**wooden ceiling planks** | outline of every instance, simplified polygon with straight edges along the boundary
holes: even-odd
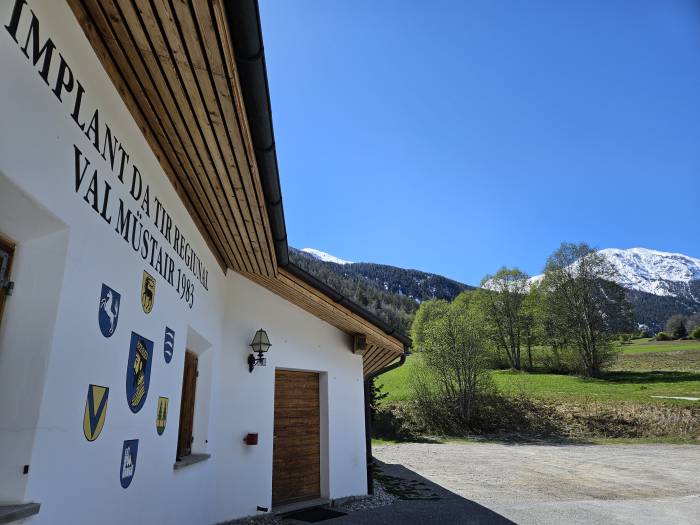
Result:
[[[379,370],[390,364],[398,358],[399,356],[391,352],[386,351],[382,351],[380,357],[372,362],[367,363],[363,363],[364,373],[366,375]]]
[[[166,172],[180,190],[179,195],[223,266],[242,272],[274,276],[277,270],[272,239],[236,70],[233,51],[223,15],[223,6],[220,0],[67,0],[102,62],[140,127],[149,129],[151,133],[144,133]]]
[[[170,180],[221,266],[237,271],[348,334],[367,334],[368,348],[363,357],[364,374],[375,371],[396,359],[403,351],[402,343],[301,280],[278,268],[260,180],[222,0],[67,0],[99,58]]]

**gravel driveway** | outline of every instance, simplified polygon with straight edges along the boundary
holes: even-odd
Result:
[[[507,444],[426,444],[410,443],[374,447],[375,458],[387,464],[400,464],[465,499],[479,504],[519,524],[601,523],[610,524],[700,524],[700,446],[688,445],[555,445]]]

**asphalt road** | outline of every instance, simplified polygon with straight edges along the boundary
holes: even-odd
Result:
[[[419,444],[412,443],[374,447],[375,457],[384,464],[383,469],[398,476],[427,480],[435,484],[432,489],[426,486],[427,494],[432,490],[441,499],[417,498],[384,508],[387,515],[383,523],[475,523],[562,524],[650,524],[659,525],[700,524],[700,446],[688,445],[543,445],[521,444]],[[366,523],[380,523],[369,517],[380,518],[376,511],[368,514]],[[362,512],[354,515],[353,522],[364,523]]]

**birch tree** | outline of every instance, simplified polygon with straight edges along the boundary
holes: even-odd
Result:
[[[521,360],[521,341],[523,334],[523,306],[528,287],[528,275],[516,268],[511,269],[503,267],[494,275],[487,275],[482,280],[479,295],[486,320],[486,328],[490,338],[497,349],[505,354],[511,368],[518,370],[522,369]]]
[[[616,333],[630,330],[632,322],[631,308],[624,295],[624,290],[614,282],[616,276],[614,268],[606,258],[584,243],[579,244],[564,243],[549,257],[546,265],[543,286],[548,304],[550,327],[557,339],[569,342],[578,352],[583,373],[589,377],[600,377],[603,368],[614,356],[612,340]]]

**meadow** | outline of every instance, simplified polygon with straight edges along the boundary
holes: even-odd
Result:
[[[618,358],[614,365],[599,380],[570,375],[536,372],[518,372],[507,370],[495,370],[490,373],[496,387],[503,393],[518,395],[522,394],[537,398],[551,400],[611,402],[632,401],[640,403],[694,405],[700,401],[666,399],[658,396],[700,398],[700,341],[688,341],[657,342],[641,339],[621,346]],[[411,356],[403,366],[378,378],[388,395],[385,402],[401,402],[409,398],[409,376],[416,361]]]
[[[493,439],[499,441],[517,439],[541,439],[582,443],[657,442],[700,444],[700,341],[657,342],[645,339],[619,346],[616,360],[601,377],[594,379],[573,375],[551,373],[541,370],[522,372],[507,370],[492,370],[488,372],[500,399],[496,404],[491,404],[481,429],[452,436],[444,436],[439,439]],[[403,366],[380,377],[378,382],[388,394],[379,412],[380,430],[375,436],[391,439],[423,439],[423,435],[410,431],[406,434],[402,429],[411,405],[410,377],[417,364],[417,357],[411,356]],[[537,347],[535,363],[542,362],[547,349]]]

